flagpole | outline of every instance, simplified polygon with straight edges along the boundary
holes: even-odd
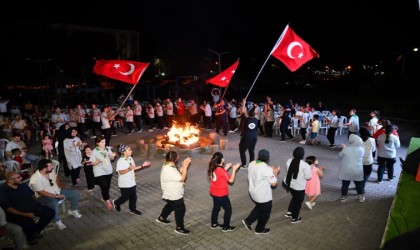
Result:
[[[222,96],[220,100],[224,100],[223,99],[227,91],[227,89],[229,85],[227,86],[226,87]]]
[[[257,75],[246,96],[245,99],[246,100],[250,93],[258,78],[262,71],[264,67],[271,55],[274,50],[281,41],[282,40],[287,29],[289,25],[287,25],[285,29],[282,33],[278,40],[265,61]]]
[[[122,107],[128,99],[136,86],[138,83],[134,85],[133,86],[128,94],[120,106],[117,110],[118,113],[120,109],[121,110]]]

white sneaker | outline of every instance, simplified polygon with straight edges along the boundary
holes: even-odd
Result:
[[[306,141],[304,140],[302,140],[298,143],[302,144],[306,144]]]
[[[310,202],[308,200],[306,203],[305,201],[306,206],[311,210],[312,210],[312,206]]]
[[[67,228],[67,226],[60,220],[56,222],[55,223],[56,227],[60,230],[63,230]]]
[[[74,216],[76,218],[81,218],[82,216],[79,212],[78,210],[72,210],[74,211],[70,210],[69,209],[68,214]]]

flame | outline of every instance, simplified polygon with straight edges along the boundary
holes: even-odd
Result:
[[[176,143],[187,145],[190,145],[194,143],[197,143],[199,139],[199,135],[200,129],[199,131],[198,126],[191,125],[190,123],[186,123],[185,126],[179,125],[174,121],[174,122],[167,134],[169,141]]]

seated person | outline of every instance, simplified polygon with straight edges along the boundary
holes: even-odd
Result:
[[[25,236],[22,229],[19,225],[13,223],[7,222],[6,217],[4,210],[0,207],[0,238],[9,235],[11,236],[14,242],[14,249],[19,250],[23,249],[24,247],[25,240]],[[1,240],[0,241],[0,249],[2,249]]]
[[[22,178],[17,172],[13,171],[6,174],[6,183],[0,187],[0,205],[6,213],[6,221],[19,225],[22,228],[27,240],[28,244],[33,245],[37,243],[36,238],[42,238],[41,232],[51,221],[54,216],[54,210],[48,207],[43,205],[34,198],[34,191],[30,189],[28,185],[22,182]],[[34,218],[36,215],[40,219],[35,223]]]
[[[19,148],[22,152],[24,154],[24,158],[31,162],[32,166],[36,167],[37,165],[38,167],[38,163],[41,158],[37,155],[27,154],[27,147],[25,143],[21,140],[21,134],[17,133],[13,133],[11,140],[6,146],[5,153],[6,159],[12,159],[13,157],[12,150],[16,148]]]
[[[24,158],[25,154],[23,154],[21,150],[18,148],[16,148],[12,150],[13,160],[19,162],[21,169],[22,170],[29,169],[27,170],[32,169],[32,167],[31,163]]]
[[[32,135],[32,133],[30,127],[24,119],[23,121],[21,114],[16,114],[13,121],[11,123],[11,128],[13,133],[25,134],[28,141],[29,143]]]
[[[58,204],[59,200],[64,199],[68,199],[71,203],[71,207],[67,214],[73,215],[76,218],[81,218],[81,215],[78,210],[79,206],[80,191],[73,189],[63,189],[63,185],[62,185],[53,168],[52,161],[48,159],[41,159],[38,166],[38,170],[31,176],[29,184],[34,191],[38,200],[44,204],[51,208],[55,211],[54,222],[58,229],[61,230],[68,228],[61,220],[59,214]]]

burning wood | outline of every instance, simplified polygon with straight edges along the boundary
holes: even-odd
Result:
[[[199,140],[199,135],[200,129],[199,131],[198,126],[191,125],[190,123],[186,123],[184,126],[180,125],[178,125],[175,121],[167,134],[167,140],[172,143],[183,145],[196,145]]]

